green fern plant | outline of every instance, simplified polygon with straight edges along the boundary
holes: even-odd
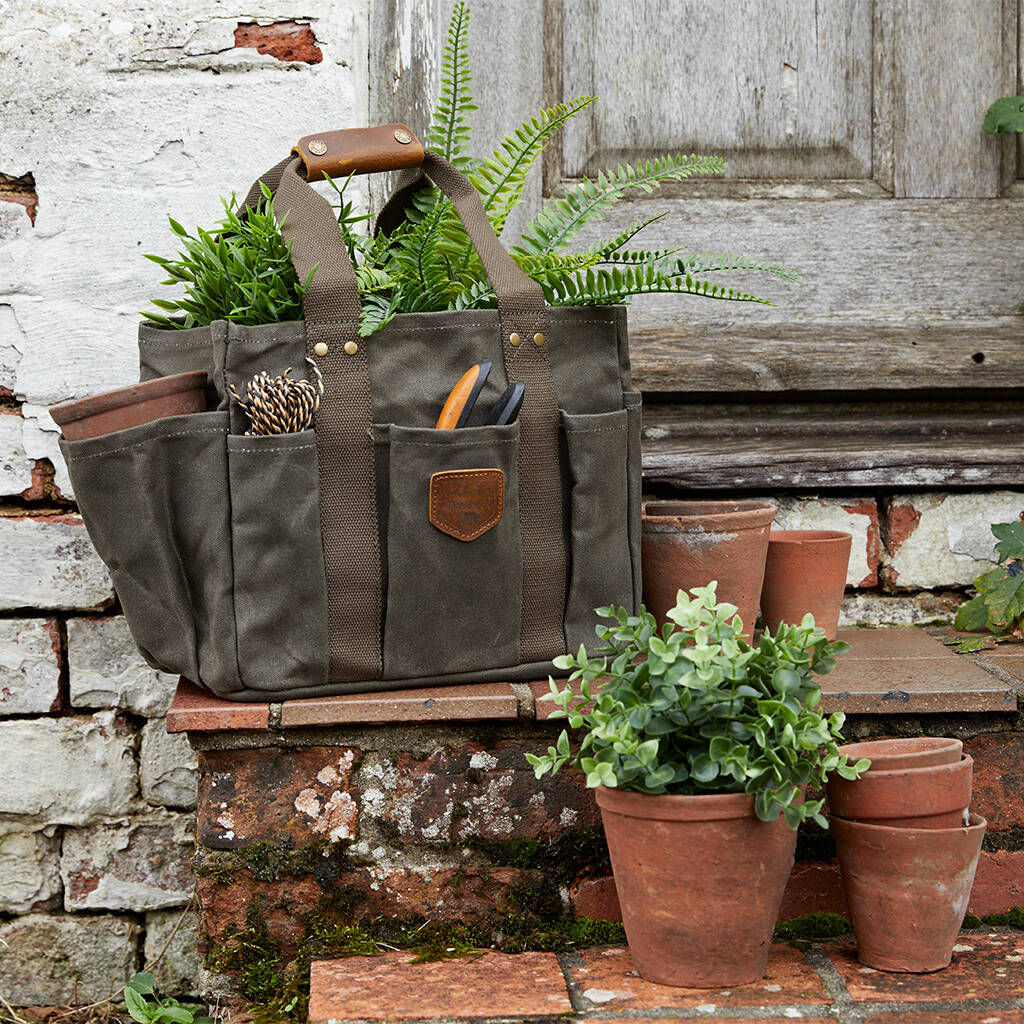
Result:
[[[547,199],[510,253],[525,273],[539,283],[551,306],[620,304],[637,295],[659,292],[771,304],[767,299],[711,279],[721,271],[758,271],[795,283],[794,272],[764,259],[725,253],[713,254],[683,246],[661,249],[635,248],[632,239],[664,214],[647,217],[607,240],[574,250],[570,244],[584,228],[605,218],[626,195],[653,192],[661,183],[724,171],[724,161],[719,157],[676,154],[620,166],[574,184],[563,195]],[[389,236],[370,237],[359,229],[365,218],[344,194],[348,181],[334,185],[339,226],[356,270],[362,301],[360,333],[365,337],[381,329],[399,313],[495,307],[496,298],[473,247],[450,202],[431,184],[417,191],[404,222]],[[241,220],[225,202],[226,218],[212,230],[190,235],[173,220],[170,225],[184,247],[176,259],[148,256],[168,273],[166,284],[186,286],[184,299],[153,301],[162,312],[142,314],[164,327],[192,327],[220,318],[254,324],[301,317],[301,299],[309,281],[299,282],[288,258],[288,248],[276,224],[271,197],[265,193],[264,201]],[[459,1],[453,9],[442,60],[440,92],[426,136],[426,146],[468,174],[494,230],[500,234],[522,198],[529,174],[552,139],[569,122],[597,100],[586,95],[540,110],[507,135],[491,155],[476,160],[470,153],[470,115],[475,109],[468,44],[469,6]]]

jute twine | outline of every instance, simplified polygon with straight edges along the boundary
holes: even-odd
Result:
[[[312,428],[323,391],[322,376],[314,361],[307,356],[306,362],[310,368],[310,380],[294,380],[290,378],[291,366],[281,376],[272,377],[264,371],[255,374],[247,384],[245,397],[240,396],[232,384],[230,388],[231,394],[251,422],[247,435],[266,435],[298,432]]]

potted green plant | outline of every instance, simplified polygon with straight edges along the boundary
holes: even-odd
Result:
[[[715,583],[680,592],[663,628],[647,610],[631,617],[624,609],[602,608],[597,613],[611,622],[596,629],[602,645],[592,658],[584,649],[556,663],[572,671],[565,689],[552,682],[550,695],[571,729],[583,732],[576,750],[564,730],[545,756],[527,755],[538,778],[571,762],[581,768],[600,805],[630,949],[642,977],[658,983],[702,987],[732,986],[753,981],[763,974],[783,891],[793,863],[797,826],[810,817],[826,828],[821,799],[805,799],[806,787],[821,786],[831,771],[855,779],[869,762],[850,763],[838,750],[843,714],[822,715],[816,675],[829,672],[849,645],[829,642],[809,615],[800,625],[782,625],[777,635],[765,634],[754,648],[740,632],[735,605],[718,602]]]

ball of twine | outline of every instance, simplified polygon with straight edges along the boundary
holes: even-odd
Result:
[[[247,384],[245,397],[240,396],[234,386],[230,387],[231,394],[251,423],[246,435],[266,435],[299,432],[313,427],[323,390],[322,376],[314,361],[307,356],[306,362],[310,368],[310,380],[293,380],[290,376],[292,368],[287,368],[281,376],[272,377],[264,371],[255,374]]]

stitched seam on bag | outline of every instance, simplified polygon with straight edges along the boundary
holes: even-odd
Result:
[[[255,449],[237,448],[228,448],[229,454],[246,453],[260,454],[272,452],[287,452],[313,449],[316,446],[312,444],[304,444],[302,445],[289,446],[270,448],[259,448]]]
[[[501,439],[474,441],[465,442],[459,441],[456,447],[463,448],[486,446],[490,447],[497,444],[504,445],[515,444],[518,438],[509,438],[507,439]],[[392,446],[409,446],[439,448],[450,448],[452,445],[440,442],[425,442],[405,441],[392,439]]]
[[[76,462],[105,456],[143,446],[153,441],[176,437],[187,437],[210,433],[227,435],[228,431],[223,428],[207,428],[198,430],[178,432],[167,434],[161,434],[120,447],[86,455],[73,456]]]
[[[626,424],[622,423],[615,426],[605,427],[578,427],[570,424],[568,428],[568,432],[573,434],[590,433],[600,433],[619,432],[623,430]]]
[[[460,480],[475,477],[483,477],[490,479],[500,480],[500,492],[495,516],[479,529],[470,533],[457,533],[456,538],[466,541],[472,541],[490,530],[501,520],[504,510],[504,473],[500,470],[491,469],[479,471],[454,471],[460,473]],[[440,515],[437,506],[437,495],[433,486],[430,488],[430,507],[429,520],[435,527],[440,528],[440,524],[452,530],[458,530],[457,524],[447,518]]]

